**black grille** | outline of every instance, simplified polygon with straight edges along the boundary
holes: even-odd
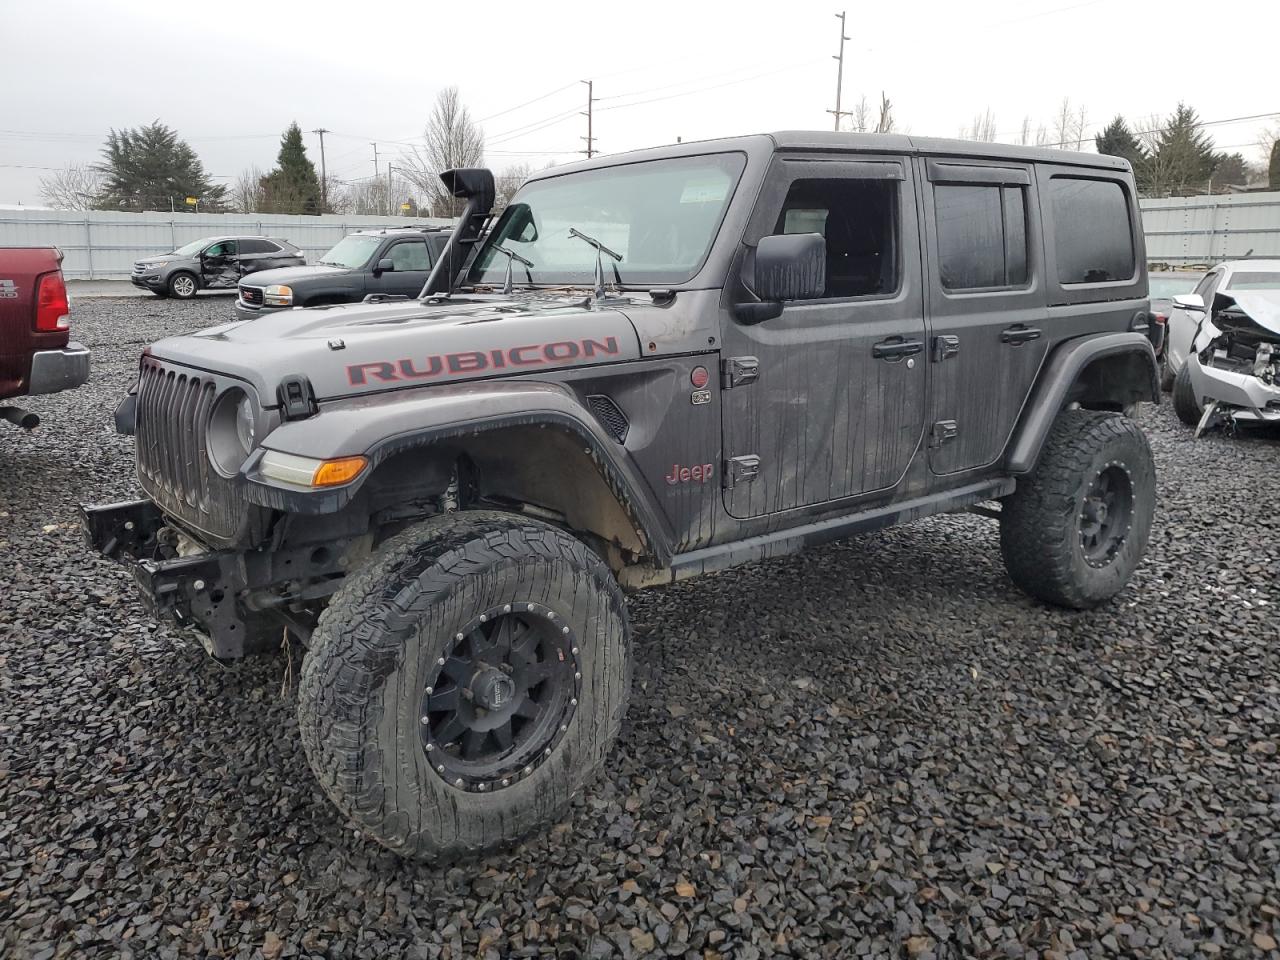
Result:
[[[259,306],[263,304],[264,298],[263,288],[244,286],[240,286],[239,290],[240,298],[246,304]]]
[[[629,423],[625,415],[613,400],[605,395],[594,395],[587,398],[588,402],[593,413],[611,435],[619,442],[624,442],[629,428]]]
[[[141,368],[138,391],[135,434],[137,467],[140,484],[164,512],[225,545],[242,534],[249,516],[249,505],[237,497],[234,483],[215,472],[207,456],[206,433],[217,390],[213,380],[194,371],[169,369],[153,360],[145,360]]]

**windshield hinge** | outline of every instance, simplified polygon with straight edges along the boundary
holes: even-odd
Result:
[[[313,389],[308,379],[301,375],[291,375],[283,379],[277,388],[277,397],[283,417],[286,421],[308,418],[318,412],[318,406]]]

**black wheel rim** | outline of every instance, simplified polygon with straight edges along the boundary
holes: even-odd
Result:
[[[1103,466],[1095,475],[1081,505],[1080,520],[1080,544],[1086,562],[1092,567],[1102,567],[1111,563],[1127,538],[1133,520],[1133,483],[1129,469],[1121,461],[1111,461]]]
[[[482,792],[503,789],[529,775],[550,756],[566,731],[578,704],[581,682],[576,635],[556,612],[538,603],[513,603],[489,609],[458,630],[433,665],[421,699],[420,732],[427,759],[435,773],[455,788]]]

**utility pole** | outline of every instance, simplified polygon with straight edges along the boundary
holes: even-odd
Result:
[[[834,131],[840,131],[841,117],[852,113],[841,110],[844,48],[845,41],[851,39],[845,35],[846,12],[843,11],[835,15],[840,21],[840,37],[839,54],[832,57],[838,61],[838,68],[835,109],[826,111],[834,114]]]
[[[583,138],[586,142],[586,150],[584,151],[588,159],[592,158],[595,151],[592,125],[593,121],[593,106],[595,99],[593,96],[593,81],[590,80],[580,81],[588,86],[587,110],[583,113],[587,118],[588,132],[587,136]]]
[[[325,156],[324,135],[330,131],[325,128],[318,128],[310,132],[319,135],[322,171],[321,181],[322,193],[322,209],[327,211],[327,175],[325,163]]]

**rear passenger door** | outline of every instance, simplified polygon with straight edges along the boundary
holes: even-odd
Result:
[[[726,467],[724,504],[731,517],[752,518],[878,492],[890,493],[901,481],[919,447],[925,414],[925,340],[915,195],[908,161],[896,158],[811,160],[778,158],[762,191],[743,240],[752,248],[764,235],[817,232],[826,238],[826,288],[822,299],[786,302],[780,316],[754,325],[726,322],[721,347],[726,369],[722,406]]]
[[[268,240],[256,238],[240,238],[239,243],[239,250],[240,276],[243,277],[249,274],[277,266],[280,258],[281,251],[278,245]]]
[[[929,465],[934,474],[944,475],[988,466],[1000,459],[1047,352],[1047,308],[1039,211],[1034,199],[1030,165],[999,161],[922,159],[918,161],[925,190],[925,219],[929,253],[926,283],[930,324]]]
[[[369,279],[367,290],[372,293],[381,293],[414,297],[422,290],[430,271],[431,260],[425,238],[410,238],[396,241],[378,255],[379,260],[391,259],[394,269],[377,273]]]

